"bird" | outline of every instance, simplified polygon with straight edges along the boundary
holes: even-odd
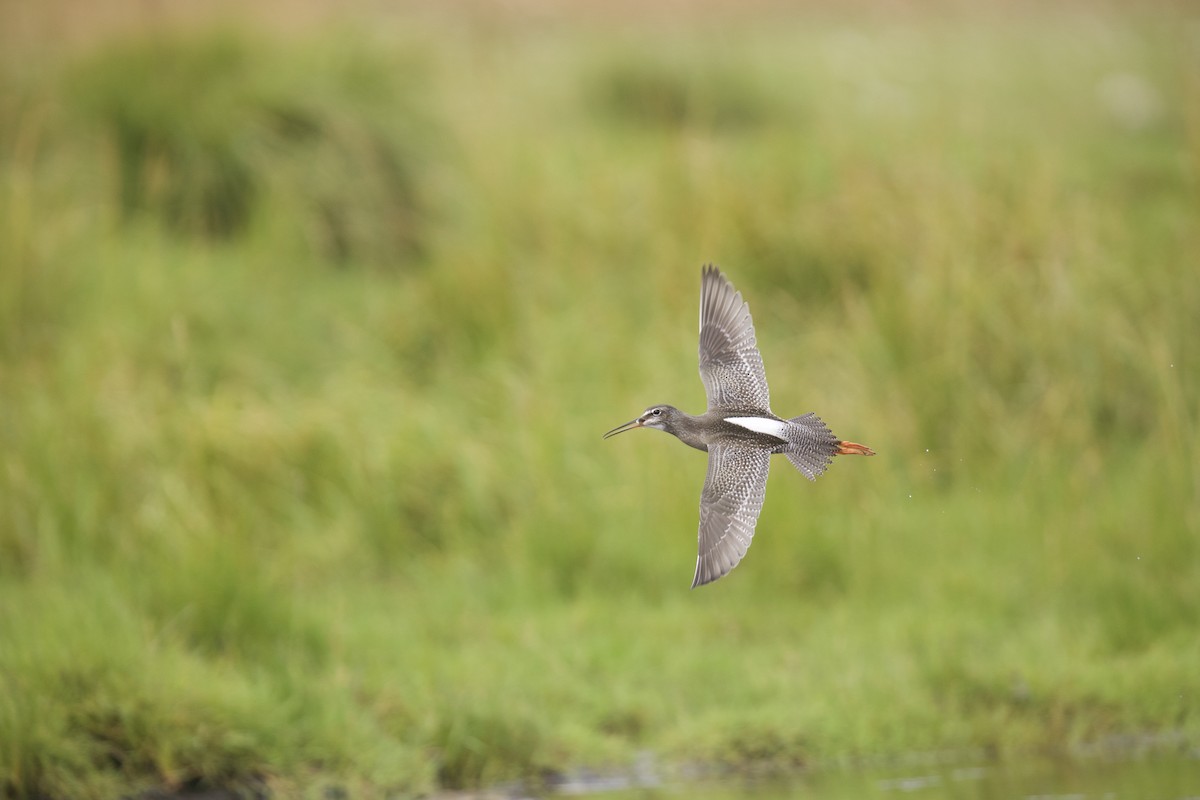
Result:
[[[707,400],[707,412],[694,416],[668,404],[650,405],[640,416],[603,434],[603,440],[639,427],[669,432],[687,445],[708,453],[707,471],[701,493],[699,511],[698,550],[692,589],[723,577],[740,563],[749,549],[764,500],[771,454],[783,454],[807,479],[816,481],[837,455],[876,455],[869,446],[839,439],[814,412],[784,420],[771,411],[768,385],[748,304],[716,265],[706,264],[701,271],[699,343],[699,370]]]

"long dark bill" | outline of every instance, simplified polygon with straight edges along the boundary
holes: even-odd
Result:
[[[631,430],[642,426],[641,419],[639,418],[623,424],[605,433],[602,438],[606,439],[623,432]]]

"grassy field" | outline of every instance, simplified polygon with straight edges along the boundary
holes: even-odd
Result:
[[[471,11],[391,17],[282,34],[234,27],[96,40],[0,60],[0,798],[107,797],[153,787],[266,786],[284,794],[423,792],[542,778],[578,765],[623,765],[647,749],[669,763],[709,762],[740,769],[851,763],[924,749],[1064,756],[1107,735],[1169,731],[1200,738],[1200,17],[1188,6],[989,11],[960,3],[921,14],[894,7],[645,14]],[[729,578],[690,592],[703,456],[658,433],[598,438],[654,401],[700,410],[695,331],[700,265],[718,262],[750,300],[778,414],[820,413],[838,435],[874,446],[877,459],[842,459],[815,485],[778,460],[753,550]]]

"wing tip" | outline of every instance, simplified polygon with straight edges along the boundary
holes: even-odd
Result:
[[[732,289],[732,283],[724,274],[720,267],[712,262],[706,262],[702,267],[701,274],[702,280],[702,284],[714,281],[720,284],[728,284]]]
[[[700,330],[703,331],[706,320],[719,320],[724,318],[729,325],[736,328],[748,325],[748,345],[755,345],[752,316],[749,309],[749,305],[741,293],[716,265],[709,263],[702,267]]]
[[[691,586],[692,589],[712,583],[724,577],[734,570],[741,562],[744,557],[744,552],[739,556],[732,558],[711,558],[706,562],[704,556],[698,554],[695,572]]]
[[[729,574],[737,564],[734,565],[722,571],[711,571],[701,574],[701,566],[698,562],[696,571],[690,588],[693,590],[702,586],[710,584]]]

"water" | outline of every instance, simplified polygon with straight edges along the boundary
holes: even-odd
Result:
[[[810,798],[814,800],[1085,800],[1200,800],[1200,753],[1158,755],[1132,760],[1107,760],[1092,758],[1070,763],[1029,763],[1018,765],[970,764],[884,768],[859,771],[822,770],[806,772],[781,780],[753,779],[692,782],[657,779],[652,770],[637,770],[626,776],[571,780],[560,787],[559,795],[606,800],[665,800],[685,797],[689,800],[774,800],[778,798]]]

